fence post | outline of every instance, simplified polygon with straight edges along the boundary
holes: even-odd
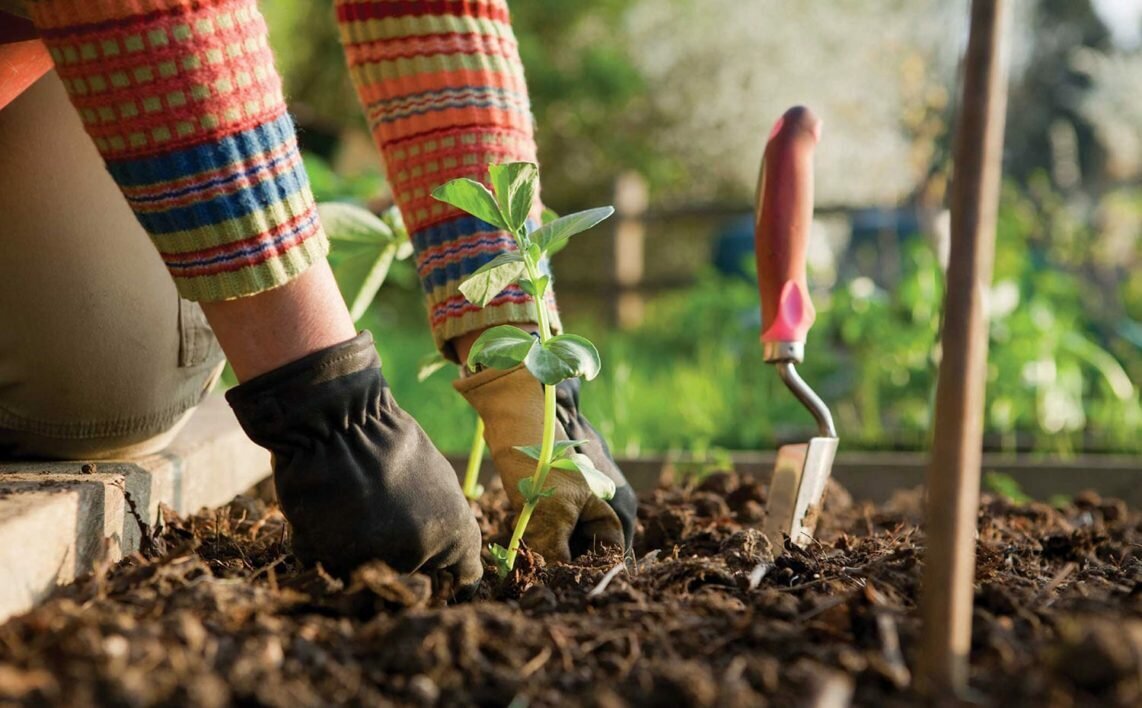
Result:
[[[645,271],[645,226],[644,217],[648,207],[648,186],[642,175],[633,171],[627,171],[617,177],[614,190],[615,222],[613,241],[613,320],[620,329],[635,327],[642,322],[644,314],[644,298],[641,289]]]

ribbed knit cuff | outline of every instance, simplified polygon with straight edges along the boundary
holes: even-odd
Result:
[[[378,0],[336,0],[336,11],[350,72],[374,138],[383,155],[395,201],[399,205],[417,253],[417,264],[437,348],[451,357],[447,341],[494,324],[536,321],[530,297],[516,287],[508,288],[483,309],[467,301],[458,289],[463,280],[497,255],[515,249],[511,236],[430,197],[434,188],[452,179],[464,177],[487,183],[489,165],[514,161],[537,161],[529,99],[505,0],[476,0],[453,3],[413,3]],[[560,327],[553,296],[548,303],[554,327]]]
[[[253,0],[43,0],[30,5],[31,14],[86,129],[139,220],[154,241],[182,296],[194,300],[219,300],[253,294],[286,283],[324,256],[328,248],[317,214],[266,37],[266,26]]]

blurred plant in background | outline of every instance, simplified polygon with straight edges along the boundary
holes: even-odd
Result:
[[[708,271],[693,286],[651,300],[643,326],[620,333],[595,320],[575,324],[596,339],[607,365],[584,401],[584,410],[622,454],[681,449],[700,453],[712,448],[763,449],[811,430],[814,423],[760,359],[757,292],[753,282]],[[1066,453],[1082,450],[1139,451],[1142,416],[1137,387],[1084,312],[1081,279],[1060,269],[1046,267],[1029,236],[1028,201],[1009,188],[1002,206],[995,282],[990,298],[992,325],[986,427],[989,448]],[[889,293],[862,276],[814,296],[819,315],[801,372],[833,406],[847,449],[924,448],[929,438],[938,349],[939,314],[943,296],[943,274],[931,245],[917,236],[906,242],[900,284]],[[424,324],[408,316],[386,319],[381,307],[370,310],[361,323],[373,329],[395,394],[445,451],[460,452],[468,446],[472,416],[442,376],[416,383],[418,361],[432,346]],[[1124,364],[1142,367],[1142,355],[1134,348]],[[384,290],[378,302],[405,301],[401,295]]]
[[[894,240],[889,253],[873,238],[873,254],[889,267],[856,268],[850,242],[831,239],[838,282],[814,295],[819,314],[803,373],[833,406],[847,448],[923,447],[928,441],[943,283],[936,217],[945,201],[958,55],[962,49],[967,0],[876,0],[842,3],[712,0],[533,0],[510,3],[536,116],[546,202],[562,212],[609,198],[612,181],[623,170],[644,174],[655,206],[726,204],[747,212],[767,128],[787,105],[807,101],[827,120],[818,166],[819,200],[847,211],[905,206],[919,214],[919,234]],[[992,327],[987,429],[989,446],[1049,451],[1142,450],[1138,386],[1142,371],[1142,152],[1142,47],[1104,17],[1115,0],[1034,0],[1014,6],[1013,86],[994,284],[990,294]],[[682,259],[690,285],[655,292],[641,327],[617,332],[572,289],[561,289],[565,318],[598,343],[607,365],[583,406],[620,451],[760,449],[812,429],[812,420],[760,361],[756,288],[747,280],[704,271],[701,257],[726,215],[653,222],[647,243],[648,273]],[[318,200],[356,202],[379,214],[390,202],[338,45],[330,0],[302,3],[262,0]],[[465,451],[474,419],[443,375],[416,383],[418,363],[432,348],[412,262],[396,261],[380,294],[358,322],[374,331],[394,393],[443,449]],[[332,257],[350,302],[366,278],[367,245],[334,242]],[[585,272],[606,269],[606,247],[565,262]]]

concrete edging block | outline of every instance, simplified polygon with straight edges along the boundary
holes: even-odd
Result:
[[[221,395],[213,395],[201,404],[171,446],[161,453],[136,459],[96,461],[84,471],[85,462],[0,462],[0,621],[31,608],[61,585],[69,583],[90,570],[98,561],[115,561],[137,550],[141,541],[140,524],[155,525],[161,504],[182,515],[221,505],[270,476],[270,454],[247,440]]]

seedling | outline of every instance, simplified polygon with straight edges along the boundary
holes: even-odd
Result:
[[[533,298],[538,337],[511,324],[488,328],[470,348],[467,365],[474,371],[478,366],[506,370],[522,364],[544,387],[544,414],[542,439],[535,444],[515,447],[521,452],[537,461],[535,472],[517,485],[524,502],[507,549],[493,543],[491,550],[501,577],[513,569],[523,535],[539,501],[554,494],[554,487],[544,487],[551,468],[581,473],[594,494],[608,500],[615,494],[615,483],[593,465],[588,457],[573,451],[583,440],[555,441],[556,384],[578,376],[591,381],[601,370],[597,348],[586,338],[572,334],[553,335],[545,303],[551,277],[545,274],[543,265],[549,256],[563,247],[570,237],[596,225],[615,212],[611,206],[583,211],[552,219],[532,231],[528,223],[538,186],[538,167],[534,163],[518,162],[489,166],[491,189],[469,178],[453,180],[435,189],[432,196],[513,235],[517,250],[499,255],[462,283],[459,290],[471,302],[483,308],[513,282]]]
[[[466,498],[473,500],[478,499],[484,492],[483,486],[478,483],[478,476],[485,447],[484,436],[484,421],[477,415],[475,428],[469,454],[465,476],[462,486],[462,490]],[[441,354],[434,352],[421,359],[417,377],[418,382],[422,382],[438,371],[447,366],[448,362]]]

